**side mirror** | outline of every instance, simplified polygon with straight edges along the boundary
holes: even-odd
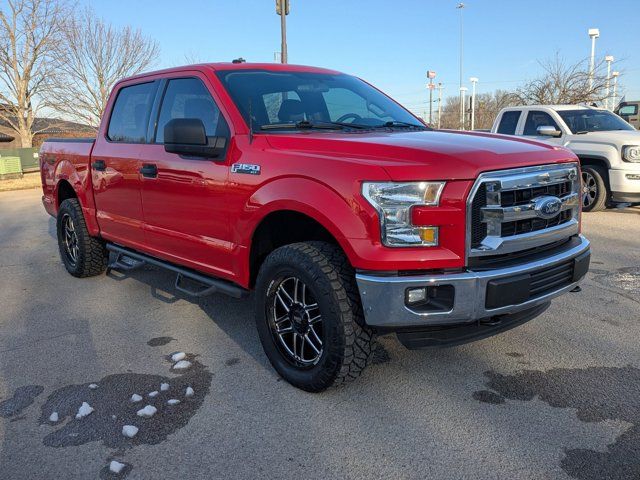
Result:
[[[226,138],[222,137],[207,137],[204,125],[201,119],[191,118],[177,118],[169,121],[164,128],[164,147],[166,152],[190,156],[210,158],[216,158],[223,154],[226,146]]]
[[[537,134],[540,136],[561,137],[562,133],[562,132],[558,130],[557,131],[555,127],[551,126],[539,126],[537,129]]]

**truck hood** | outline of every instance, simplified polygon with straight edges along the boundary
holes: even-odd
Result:
[[[609,131],[591,132],[584,134],[576,135],[572,135],[569,142],[570,144],[586,143],[610,145],[619,149],[624,145],[640,145],[640,131],[634,130],[617,130],[615,131]]]
[[[339,158],[344,161],[370,164],[384,169],[393,181],[425,180],[473,180],[482,172],[487,171],[572,161],[576,161],[576,157],[564,148],[533,141],[506,136],[474,132],[441,131],[397,131],[389,132],[379,131],[330,133],[302,132],[265,135],[273,148],[311,155],[316,157]]]

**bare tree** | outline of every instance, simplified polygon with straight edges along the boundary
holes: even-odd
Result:
[[[127,26],[119,29],[96,17],[91,9],[86,9],[65,21],[64,39],[58,52],[60,64],[60,70],[52,96],[55,109],[62,114],[95,127],[99,122],[106,105],[112,87],[119,79],[142,72],[154,64],[159,56],[159,47],[156,41],[144,36],[139,30],[134,30]]]
[[[475,121],[475,129],[490,129],[497,115],[502,108],[519,104],[519,99],[511,92],[500,90],[490,93],[476,94]],[[446,98],[442,111],[441,127],[449,129],[458,129],[460,122],[460,100],[458,96],[451,96]],[[471,113],[470,104],[470,99],[466,99],[465,114],[467,116],[466,125],[470,125],[470,117]]]
[[[37,112],[48,106],[49,75],[55,68],[55,61],[52,53],[60,40],[61,23],[65,10],[64,4],[57,0],[7,0],[5,8],[0,9],[0,120],[15,132],[20,139],[22,147],[31,147],[34,135],[39,132],[34,131],[34,122]]]
[[[588,59],[574,64],[567,64],[558,54],[554,59],[541,62],[544,73],[539,77],[528,82],[516,91],[516,95],[521,104],[599,104],[607,97],[606,86],[606,75],[603,61],[595,66],[592,83],[590,80]]]

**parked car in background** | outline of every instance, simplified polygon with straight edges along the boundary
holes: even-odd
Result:
[[[622,102],[615,108],[614,112],[634,127],[634,128],[639,129],[640,127],[640,117],[639,112],[640,104],[640,100],[635,101],[628,101]]]
[[[478,133],[434,131],[383,93],[356,77],[329,70],[291,65],[231,63],[183,67],[126,78],[114,86],[96,139],[46,141],[41,152],[44,209],[56,218],[60,254],[68,273],[80,278],[103,273],[111,251],[110,268],[129,270],[148,263],[176,273],[176,290],[198,297],[216,292],[242,298],[255,290],[257,329],[266,355],[282,377],[299,388],[315,392],[356,378],[371,359],[374,334],[395,332],[407,348],[453,345],[493,335],[540,316],[552,299],[572,290],[589,270],[590,244],[580,233],[579,168],[573,153],[537,142]]]
[[[603,109],[573,105],[534,105],[503,108],[495,120],[492,129],[493,133],[526,137],[565,147],[574,152],[580,160],[582,175],[582,206],[584,211],[596,211],[604,209],[610,202],[618,202],[631,203],[640,202],[640,133],[614,113]]]

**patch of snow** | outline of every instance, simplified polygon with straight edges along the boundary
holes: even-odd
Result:
[[[186,397],[190,397],[194,396],[194,392],[193,388],[189,386],[189,387],[186,388],[185,395]]]
[[[137,394],[133,394],[130,399],[131,402],[135,403],[141,401],[143,397]]]
[[[161,383],[160,388],[161,391],[165,391],[169,390],[170,386],[169,383]]]
[[[83,402],[79,409],[77,414],[76,415],[76,419],[81,419],[87,416],[93,412],[94,410],[87,402]]]
[[[173,367],[173,369],[179,370],[182,369],[186,369],[190,367],[191,366],[191,362],[186,360],[179,360]]]
[[[155,407],[151,405],[147,405],[142,409],[138,410],[137,415],[144,418],[149,418],[153,416],[157,411]]]
[[[177,352],[172,355],[171,358],[173,362],[178,362],[185,359],[186,357],[186,353],[184,352]]]
[[[176,405],[180,403],[180,400],[178,399],[171,399],[167,401],[168,406],[169,405]]]
[[[118,474],[123,470],[126,465],[115,460],[111,460],[109,467],[109,470],[113,473]]]
[[[98,385],[93,383],[89,385],[88,388],[93,389],[97,389],[98,387]]]
[[[154,397],[155,397],[160,393],[157,391],[153,391],[149,393],[148,396],[153,398]]]
[[[136,426],[130,425],[124,425],[122,429],[122,433],[125,437],[132,438],[137,434],[139,430]]]
[[[55,423],[59,421],[59,417],[57,412],[54,412],[50,415],[49,420],[50,422]]]
[[[112,415],[112,419],[115,420],[117,419],[117,416],[116,415]]]

